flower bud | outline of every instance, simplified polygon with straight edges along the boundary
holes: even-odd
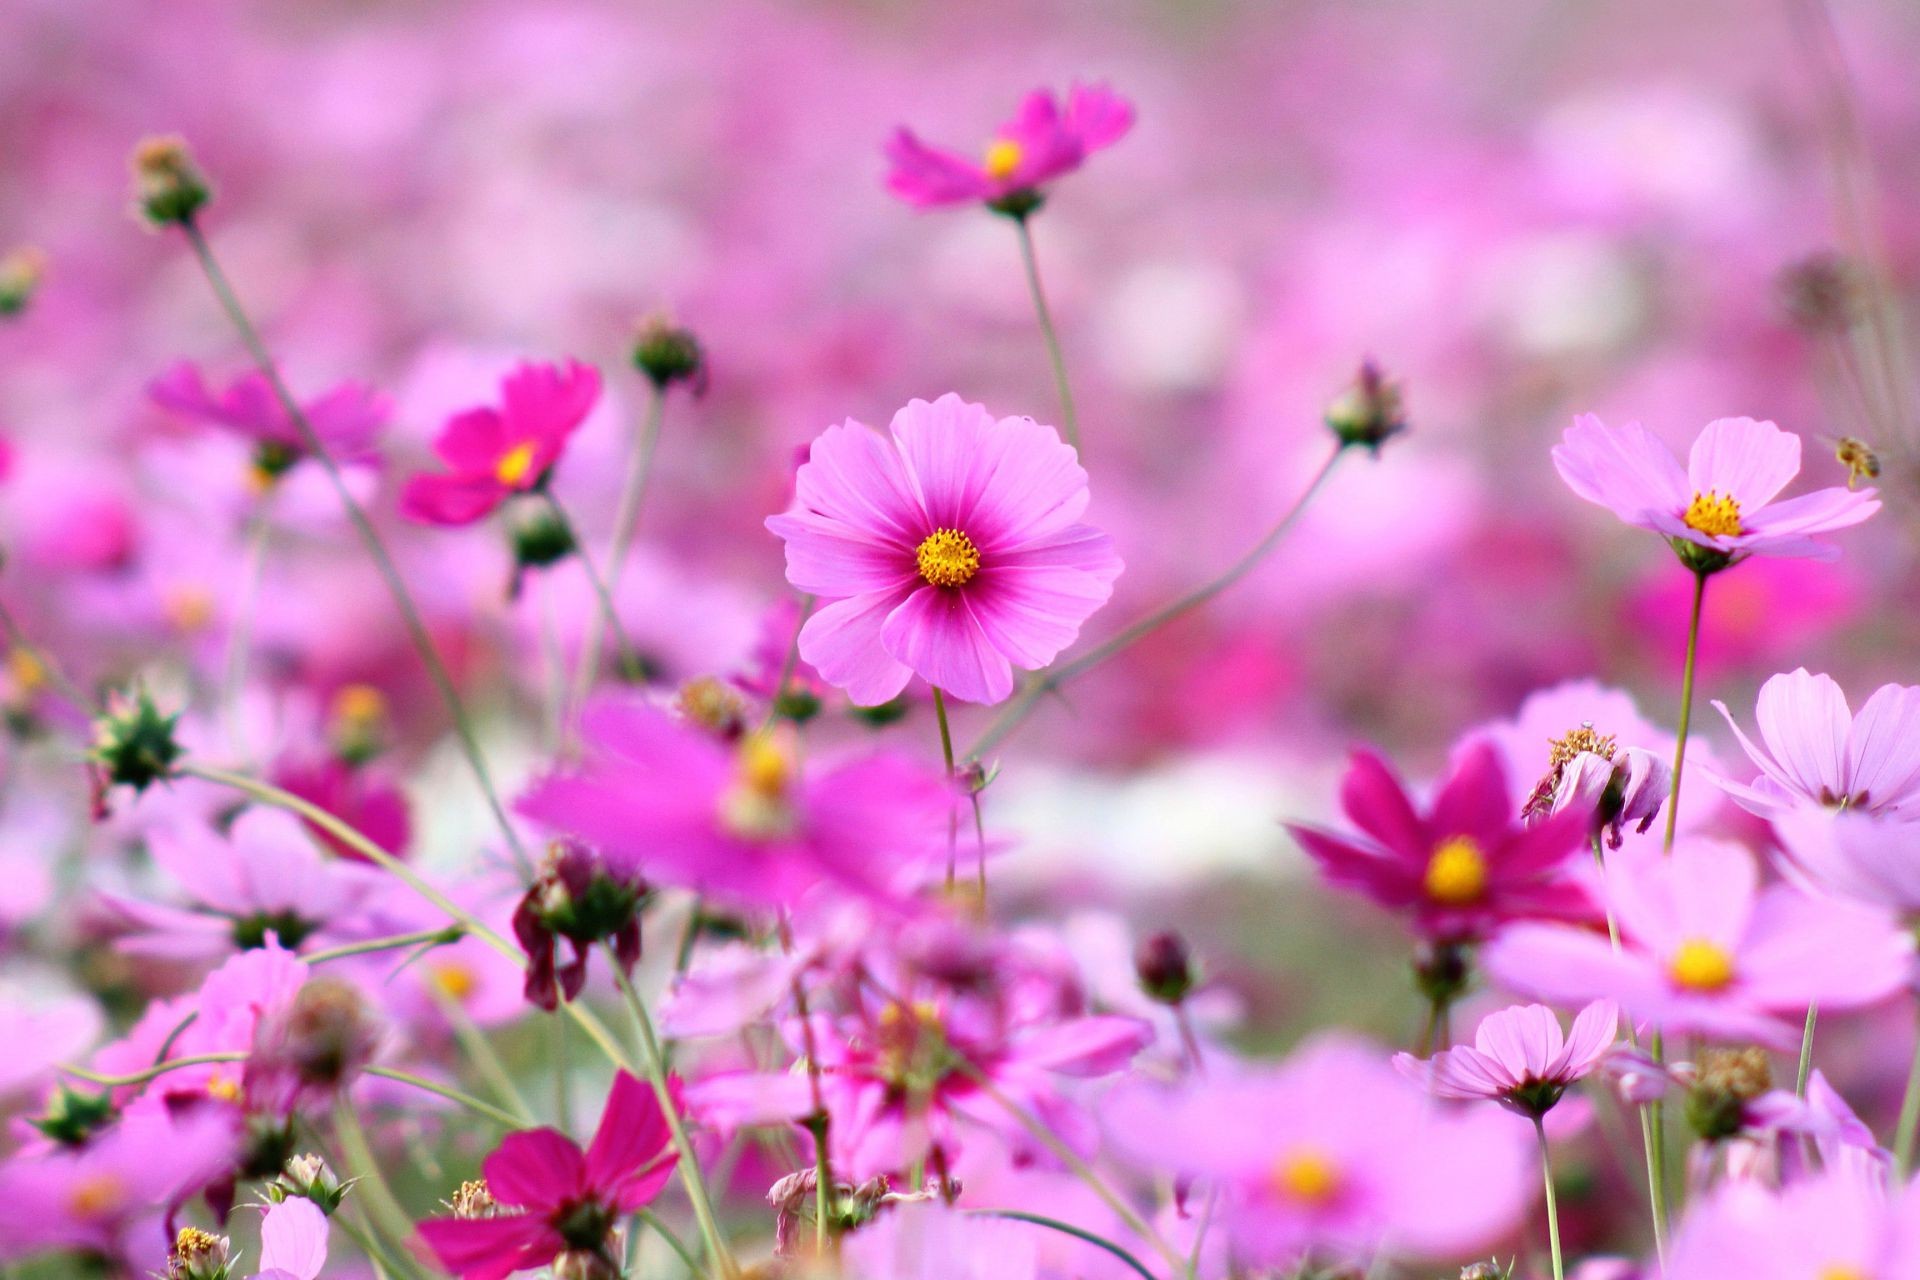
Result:
[[[25,310],[44,278],[47,262],[45,254],[33,247],[22,247],[10,251],[0,258],[0,317],[16,316]]]
[[[79,1092],[64,1083],[57,1086],[49,1097],[43,1114],[29,1122],[51,1140],[63,1146],[76,1148],[84,1145],[95,1132],[115,1117],[116,1110],[110,1093],[92,1094]]]
[[[185,1227],[180,1229],[170,1250],[166,1274],[167,1280],[226,1280],[231,1272],[230,1241],[226,1238],[217,1236],[195,1227]]]
[[[1135,956],[1135,968],[1142,990],[1151,998],[1167,1005],[1179,1005],[1195,986],[1195,973],[1188,947],[1179,935],[1171,931],[1162,931],[1149,936],[1140,944]]]
[[[1453,942],[1422,942],[1416,951],[1413,964],[1416,988],[1429,1003],[1440,1006],[1450,1004],[1466,990],[1472,974],[1472,953],[1466,945]]]
[[[171,777],[174,765],[185,754],[175,735],[180,712],[163,716],[150,696],[143,690],[130,695],[118,691],[110,695],[106,711],[94,721],[94,744],[89,758],[103,771],[107,785],[128,785],[138,792],[155,782]]]
[[[704,394],[707,387],[707,365],[703,349],[692,331],[674,324],[665,314],[656,313],[641,321],[635,336],[632,352],[632,363],[662,392],[676,382],[687,382],[696,396]]]
[[[148,137],[136,145],[132,158],[138,206],[147,219],[157,227],[188,224],[211,197],[211,190],[205,177],[196,164],[184,139],[176,135]]]
[[[1325,411],[1325,421],[1343,446],[1363,446],[1377,454],[1387,440],[1407,430],[1402,392],[1398,383],[1387,379],[1382,371],[1371,359],[1363,363],[1354,381]]]
[[[291,1156],[285,1161],[281,1173],[264,1188],[269,1200],[277,1204],[289,1198],[304,1198],[311,1201],[329,1216],[336,1211],[352,1184],[342,1184],[319,1155],[308,1153]]]

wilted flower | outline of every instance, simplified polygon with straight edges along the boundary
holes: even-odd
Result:
[[[514,933],[529,960],[525,983],[526,999],[543,1009],[554,1010],[561,999],[572,1001],[584,987],[591,948],[599,942],[611,943],[617,961],[628,974],[641,957],[642,941],[638,910],[648,888],[637,874],[617,872],[591,850],[573,840],[555,841],[537,877],[519,903],[513,918]],[[575,956],[566,965],[558,965],[558,950],[562,940],[571,945]]]
[[[1604,834],[1610,847],[1620,848],[1625,827],[1644,833],[1656,818],[1671,786],[1672,770],[1663,758],[1639,747],[1618,748],[1612,735],[1597,734],[1591,723],[1585,723],[1550,744],[1549,768],[1523,806],[1523,817],[1551,816],[1571,810],[1591,814],[1593,831]]]

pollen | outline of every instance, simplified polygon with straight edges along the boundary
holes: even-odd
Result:
[[[1683,519],[1686,526],[1700,533],[1718,537],[1738,536],[1742,531],[1739,503],[1732,496],[1722,495],[1716,490],[1709,490],[1704,493],[1695,493],[1684,514]]]
[[[1023,147],[1017,142],[1004,138],[993,141],[986,150],[983,167],[988,175],[995,180],[1005,180],[1017,169],[1023,158]]]
[[[125,1202],[126,1190],[118,1177],[112,1173],[102,1172],[81,1178],[71,1187],[66,1198],[68,1210],[77,1218],[91,1219],[110,1215]]]
[[[1869,1273],[1861,1268],[1846,1264],[1833,1264],[1823,1267],[1817,1274],[1817,1280],[1871,1280]]]
[[[925,581],[934,586],[956,588],[964,585],[976,575],[981,563],[981,557],[974,543],[963,533],[955,529],[941,528],[927,536],[918,546],[916,556],[918,572]]]
[[[240,1082],[230,1077],[221,1075],[216,1073],[209,1078],[206,1085],[206,1092],[212,1097],[225,1102],[238,1102],[242,1096],[242,1088]]]
[[[49,677],[46,666],[31,650],[23,647],[14,647],[7,653],[7,671],[22,692],[33,693],[46,685]]]
[[[1705,939],[1693,938],[1685,941],[1674,954],[1669,965],[1670,977],[1677,986],[1692,991],[1715,992],[1723,989],[1732,982],[1735,972],[1733,958],[1723,946]]]
[[[743,741],[736,757],[734,781],[720,796],[720,815],[723,825],[736,836],[749,840],[774,840],[792,833],[797,818],[790,795],[793,779],[793,763],[788,753],[772,735],[760,732]]]
[[[454,1002],[463,1002],[471,996],[478,986],[478,980],[472,969],[460,963],[446,962],[432,967],[430,979],[436,989]]]
[[[1425,872],[1424,887],[1429,899],[1447,906],[1464,906],[1476,902],[1485,894],[1488,878],[1486,859],[1478,844],[1468,837],[1456,836],[1443,841],[1432,853]]]
[[[1286,1154],[1273,1168],[1272,1184],[1284,1197],[1311,1207],[1325,1206],[1340,1193],[1342,1178],[1338,1167],[1325,1153],[1313,1148],[1300,1148]]]
[[[504,454],[497,463],[495,474],[500,483],[512,487],[518,487],[526,480],[534,462],[535,446],[532,442],[523,442]]]

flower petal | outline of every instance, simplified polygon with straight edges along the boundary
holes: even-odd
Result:
[[[1783,430],[1773,423],[1745,418],[1725,418],[1708,423],[1690,450],[1688,473],[1693,492],[1703,494],[1712,490],[1735,499],[1744,513],[1754,512],[1768,503],[1797,475],[1801,464],[1801,442],[1798,435]]]

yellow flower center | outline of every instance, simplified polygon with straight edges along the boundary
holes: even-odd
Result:
[[[1425,891],[1433,901],[1450,906],[1464,906],[1478,901],[1485,894],[1488,878],[1485,856],[1473,839],[1456,835],[1444,841],[1432,853],[1424,878]]]
[[[387,709],[387,700],[379,689],[369,684],[353,683],[342,687],[334,696],[332,708],[336,720],[348,726],[363,726],[376,725],[384,719]]]
[[[164,614],[177,630],[186,633],[199,632],[214,619],[215,603],[212,593],[204,587],[190,584],[176,584],[164,590],[162,604]]]
[[[916,554],[918,572],[925,581],[934,586],[957,588],[969,582],[978,571],[981,561],[977,548],[965,534],[955,529],[942,528],[927,536],[918,546]]]
[[[516,488],[526,479],[534,461],[535,445],[531,442],[522,442],[502,456],[496,466],[496,477],[502,484]]]
[[[1696,493],[1687,507],[1683,520],[1688,527],[1709,536],[1731,537],[1742,533],[1739,503],[1732,497],[1710,490],[1704,493]]]
[[[732,833],[744,839],[776,839],[792,832],[795,820],[789,794],[793,777],[793,764],[788,754],[770,733],[756,733],[743,741],[738,751],[734,784],[723,794],[720,805],[722,822]]]
[[[7,669],[12,679],[22,692],[30,694],[45,686],[49,677],[46,667],[31,650],[19,646],[9,650],[7,657]]]
[[[1289,1152],[1275,1165],[1272,1174],[1273,1187],[1284,1197],[1311,1207],[1325,1206],[1339,1194],[1342,1180],[1339,1168],[1326,1154],[1308,1146]]]
[[[995,180],[1005,180],[1017,169],[1023,157],[1023,149],[1019,143],[1008,139],[998,139],[989,145],[985,153],[984,168],[987,174]]]
[[[466,965],[455,962],[442,962],[431,969],[430,980],[438,991],[455,1002],[463,1002],[469,998],[478,986],[478,980],[474,972]]]
[[[1873,1280],[1868,1272],[1863,1269],[1845,1264],[1834,1264],[1822,1268],[1818,1274],[1817,1280]]]
[[[1725,948],[1709,940],[1695,938],[1684,941],[1670,961],[1669,972],[1674,983],[1685,989],[1704,992],[1718,991],[1730,984],[1734,977],[1734,960]]]
[[[124,1189],[118,1177],[112,1173],[102,1172],[87,1176],[77,1181],[67,1195],[67,1208],[77,1218],[88,1219],[106,1216],[116,1210],[124,1201]]]

